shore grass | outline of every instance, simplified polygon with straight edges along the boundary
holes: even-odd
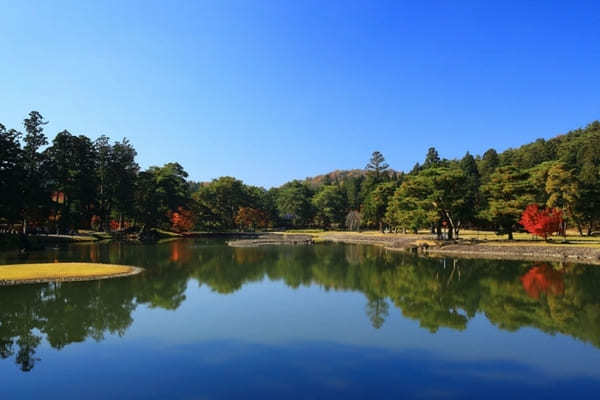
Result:
[[[74,263],[47,263],[0,265],[0,283],[12,283],[10,284],[33,282],[58,281],[98,279],[137,273],[141,270],[135,267],[110,264],[84,263],[72,262]]]

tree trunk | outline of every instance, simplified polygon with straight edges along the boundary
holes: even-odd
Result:
[[[508,240],[513,240],[513,234],[512,230],[509,230],[508,233]]]

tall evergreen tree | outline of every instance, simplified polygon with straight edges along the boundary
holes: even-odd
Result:
[[[7,130],[4,125],[0,124],[0,188],[3,188],[0,198],[0,220],[4,219],[8,222],[12,223],[16,221],[21,207],[22,199],[19,189],[21,185],[23,165],[22,149],[19,141],[21,133],[13,129]]]
[[[23,176],[21,188],[22,194],[22,218],[23,224],[22,229],[25,234],[28,229],[28,222],[34,219],[41,219],[47,211],[47,207],[50,199],[50,194],[47,189],[43,166],[45,160],[43,155],[40,151],[42,147],[48,143],[43,131],[43,127],[48,123],[38,111],[31,111],[28,117],[24,121],[25,132],[23,152]]]
[[[436,147],[430,147],[427,152],[425,160],[422,167],[424,169],[435,167],[439,166],[441,162],[438,152],[435,148]]]
[[[389,167],[389,164],[386,163],[383,154],[378,151],[374,151],[369,162],[365,167],[378,183],[383,174],[385,174]]]

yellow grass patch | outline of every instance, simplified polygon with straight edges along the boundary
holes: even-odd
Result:
[[[24,264],[4,265],[0,266],[0,283],[5,282],[14,282],[18,283],[23,282],[48,281],[77,280],[97,279],[136,273],[142,270],[136,267],[108,264],[86,263],[77,263],[52,263]]]

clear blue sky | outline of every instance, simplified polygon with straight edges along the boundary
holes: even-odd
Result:
[[[381,150],[394,169],[407,170],[423,158],[428,147],[435,146],[444,158],[461,157],[467,150],[479,154],[491,147],[501,150],[542,137],[548,138],[600,118],[600,1],[330,1],[16,1],[0,3],[0,122],[10,127],[21,127],[22,118],[31,110],[38,110],[48,119],[47,134],[51,138],[62,129],[94,138],[103,133],[114,139],[129,138],[139,152],[138,161],[144,167],[178,160],[195,180],[207,180],[224,175],[233,175],[251,184],[270,186],[336,169],[363,168],[373,150]]]

